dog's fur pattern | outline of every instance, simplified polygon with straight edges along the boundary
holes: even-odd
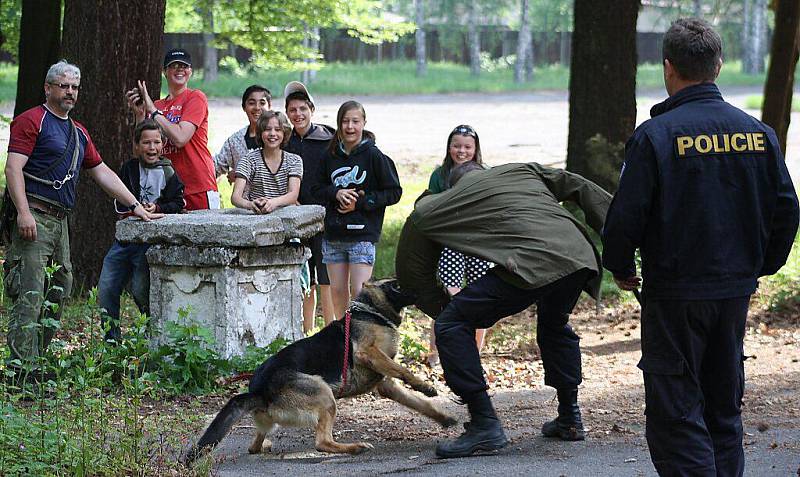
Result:
[[[198,442],[186,452],[183,461],[189,463],[218,444],[246,412],[252,413],[256,426],[256,435],[248,450],[251,454],[269,450],[272,443],[265,437],[277,426],[316,427],[315,447],[318,451],[357,454],[373,447],[369,443],[360,442],[348,444],[336,442],[332,435],[337,398],[357,396],[375,390],[381,395],[431,418],[447,428],[457,422],[432,401],[407,390],[392,378],[397,378],[427,396],[436,396],[435,388],[414,376],[410,371],[393,360],[398,348],[399,334],[397,329],[402,321],[399,310],[412,303],[413,297],[404,294],[393,280],[374,285],[366,284],[351,308],[351,356],[346,390],[341,388],[344,347],[344,320],[335,321],[316,334],[291,344],[259,366],[251,379],[248,392],[233,396],[218,414]]]

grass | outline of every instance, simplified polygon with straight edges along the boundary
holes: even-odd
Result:
[[[329,63],[323,65],[313,83],[314,95],[389,95],[476,92],[494,93],[512,91],[565,90],[569,83],[569,68],[559,65],[542,66],[535,69],[533,81],[517,85],[513,80],[513,67],[500,59],[490,61],[487,68],[478,78],[471,75],[467,66],[445,62],[432,62],[428,64],[428,74],[422,78],[416,77],[414,61],[393,61],[363,64],[345,63]],[[235,67],[220,73],[219,78],[213,82],[203,82],[202,71],[196,71],[193,85],[213,97],[239,97],[246,87],[255,83],[263,84],[279,97],[287,81],[299,79],[299,72],[287,71],[256,70],[245,67]],[[734,61],[725,65],[717,82],[723,86],[762,86],[766,75],[748,75],[741,72],[740,62]],[[0,102],[14,101],[18,66],[0,62]],[[661,64],[645,64],[638,67],[637,84],[639,88],[663,88]],[[800,68],[795,81],[800,85]]]
[[[750,95],[745,100],[745,108],[750,109],[761,110],[763,103],[763,95]],[[792,103],[791,112],[800,112],[800,98],[794,97]]]
[[[0,63],[0,102],[13,101],[16,95],[17,71],[18,70],[17,66],[6,63]]]

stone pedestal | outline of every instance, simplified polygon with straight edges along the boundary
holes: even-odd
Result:
[[[179,322],[186,319],[198,322],[214,333],[217,350],[225,357],[242,354],[248,345],[266,346],[279,337],[294,340],[302,337],[302,300],[300,280],[302,265],[310,257],[310,251],[298,243],[289,243],[291,238],[308,238],[321,231],[324,209],[318,206],[294,206],[280,209],[272,214],[258,215],[239,209],[212,210],[172,215],[147,223],[132,218],[118,222],[116,236],[119,241],[154,244],[147,253],[151,276],[150,299],[152,339],[157,345],[165,341],[164,326],[168,321]]]

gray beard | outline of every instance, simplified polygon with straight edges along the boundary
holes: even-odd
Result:
[[[73,109],[75,104],[75,102],[73,99],[72,103],[67,103],[66,99],[59,102],[59,104],[60,108],[67,113]]]

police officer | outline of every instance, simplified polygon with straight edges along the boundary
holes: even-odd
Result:
[[[434,329],[445,379],[448,385],[468,408],[470,421],[458,438],[441,442],[435,450],[439,458],[466,457],[478,451],[497,450],[509,443],[489,396],[475,339],[475,330],[489,328],[501,319],[537,304],[537,342],[541,350],[545,384],[556,389],[558,398],[558,417],[542,425],[543,436],[569,441],[584,440],[585,434],[578,402],[578,387],[582,380],[579,338],[567,321],[583,290],[597,299],[601,280],[601,259],[585,229],[559,202],[573,201],[585,214],[587,224],[599,233],[612,196],[595,184],[578,175],[536,164],[506,164],[486,170],[472,160],[452,171],[450,178],[453,187],[444,192],[420,198],[404,226],[398,242],[395,265],[400,286],[406,291],[416,293],[416,306],[435,319]],[[454,296],[448,296],[437,277],[439,259],[443,246],[498,264],[484,276],[472,282]],[[479,169],[463,176],[456,185],[457,175],[470,168]]]
[[[682,19],[674,22],[663,38],[663,67],[668,99],[652,108],[651,119],[639,126],[628,142],[619,187],[605,221],[603,236],[603,265],[612,272],[620,289],[633,290],[640,284],[633,259],[636,248],[641,252],[643,285],[642,328],[642,356],[639,366],[644,375],[646,407],[646,436],[653,464],[660,475],[742,476],[744,465],[742,420],[740,414],[744,383],[743,338],[749,301],[760,276],[773,274],[786,262],[798,225],[798,200],[773,129],[725,102],[714,82],[721,67],[721,38],[704,20]]]

